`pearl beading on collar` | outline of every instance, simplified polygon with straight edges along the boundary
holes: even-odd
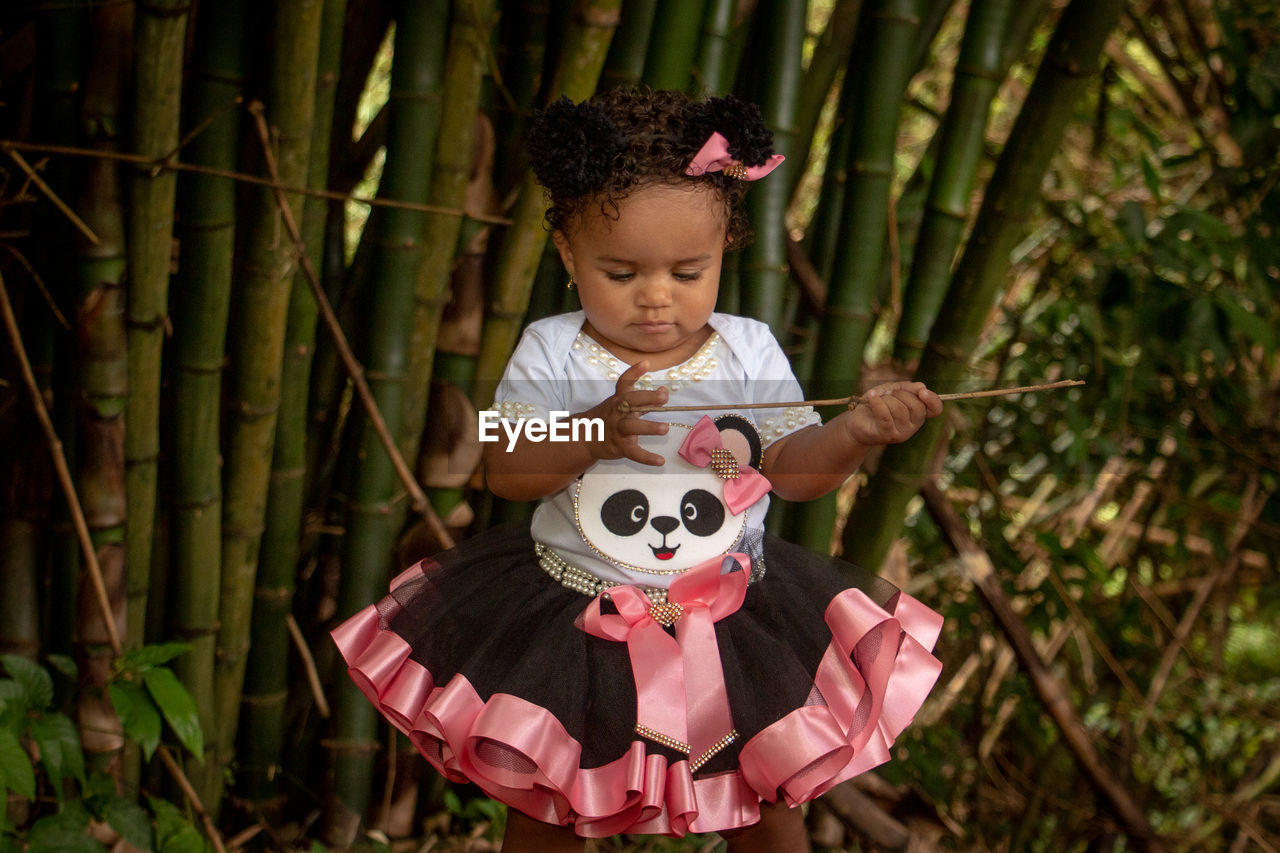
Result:
[[[821,417],[814,408],[807,406],[786,408],[781,415],[764,419],[759,422],[759,430],[762,446],[766,447],[774,441],[796,430],[812,424],[821,425]]]
[[[697,352],[684,362],[667,369],[646,373],[636,381],[636,387],[646,391],[664,385],[672,394],[689,384],[706,379],[719,364],[716,354],[721,337],[714,330]],[[579,331],[572,346],[573,350],[586,351],[585,362],[594,366],[608,379],[614,382],[629,366],[590,338],[585,332]]]

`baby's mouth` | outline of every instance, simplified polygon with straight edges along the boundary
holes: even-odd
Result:
[[[673,547],[666,545],[665,539],[660,547],[649,545],[656,559],[661,560],[669,560],[673,558],[680,545]]]

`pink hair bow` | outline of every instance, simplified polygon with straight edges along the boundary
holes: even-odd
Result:
[[[694,157],[685,172],[688,176],[699,176],[711,172],[723,171],[731,177],[751,181],[759,180],[767,175],[783,162],[785,157],[779,154],[771,155],[767,162],[758,166],[747,166],[736,160],[730,155],[728,140],[718,132],[714,132]]]
[[[730,451],[724,447],[720,432],[709,416],[703,416],[693,428],[678,451],[680,456],[697,467],[710,467],[724,479],[723,499],[733,514],[738,515],[772,489],[768,479],[751,467],[742,467]]]

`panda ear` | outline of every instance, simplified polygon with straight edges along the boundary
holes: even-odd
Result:
[[[723,446],[735,454],[740,466],[747,466],[760,470],[762,462],[762,445],[760,437],[755,427],[748,419],[736,414],[728,414],[717,417],[714,422],[721,434]]]

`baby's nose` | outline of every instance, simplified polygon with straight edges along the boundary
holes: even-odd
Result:
[[[676,529],[679,525],[678,519],[670,516],[658,516],[651,519],[650,524],[664,536]]]
[[[651,279],[641,290],[640,294],[641,300],[644,304],[652,306],[665,306],[671,302],[671,291],[669,286],[666,282],[656,279]]]

